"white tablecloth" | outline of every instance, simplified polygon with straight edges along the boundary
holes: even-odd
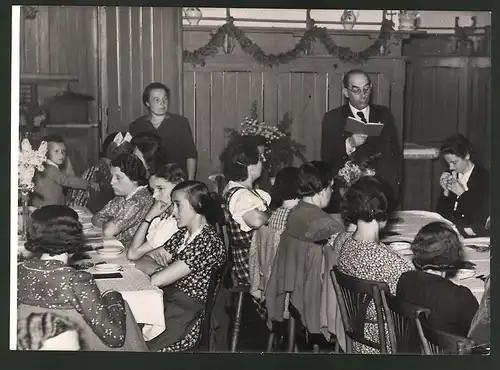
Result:
[[[122,274],[124,278],[118,279],[99,279],[95,281],[102,293],[106,290],[114,290],[120,292],[125,300],[127,301],[137,322],[144,325],[143,330],[143,334],[146,340],[150,340],[154,338],[164,331],[166,327],[164,316],[163,291],[157,287],[151,285],[149,277],[141,271],[135,268],[135,264],[127,259],[124,252],[118,257],[104,257],[95,251],[87,252],[94,263],[104,261],[121,265],[123,268]],[[84,234],[91,240],[93,240],[92,245],[97,246],[99,245],[100,234],[102,240],[102,231],[98,228],[92,227],[90,211],[80,207],[75,207],[84,228]],[[103,246],[124,246],[115,238],[107,238],[102,241]],[[89,272],[96,272],[92,267]]]

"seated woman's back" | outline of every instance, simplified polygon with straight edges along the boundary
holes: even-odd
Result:
[[[453,277],[458,269],[464,266],[462,245],[455,231],[448,224],[441,222],[434,222],[424,226],[417,234],[411,246],[413,254],[412,260],[417,270],[406,273],[402,275],[397,287],[397,296],[416,305],[430,309],[429,321],[432,326],[449,333],[461,336],[466,336],[473,318],[478,308],[478,303],[476,299],[468,288],[454,284],[449,278]]]
[[[440,276],[421,271],[410,271],[405,273],[401,276],[397,285],[397,297],[416,305],[430,309],[430,314],[427,320],[431,326],[449,333],[465,337],[467,334],[472,320],[478,308],[478,303],[470,290],[466,287],[454,284],[453,282]]]

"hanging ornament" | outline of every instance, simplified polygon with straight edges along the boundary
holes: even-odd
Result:
[[[190,25],[197,25],[200,21],[202,17],[202,13],[200,9],[197,7],[189,7],[184,10],[187,20]]]
[[[227,34],[225,34],[223,43],[222,48],[225,54],[230,54],[234,51],[235,43],[233,37]]]

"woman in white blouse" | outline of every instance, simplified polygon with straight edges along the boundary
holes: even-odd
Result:
[[[176,164],[167,164],[159,167],[155,173],[149,179],[149,184],[153,192],[154,203],[142,221],[131,242],[127,255],[130,260],[136,260],[147,254],[156,260],[159,264],[166,265],[166,254],[165,256],[163,245],[178,229],[177,224],[172,215],[171,191],[178,184],[186,181],[186,176],[181,167]]]

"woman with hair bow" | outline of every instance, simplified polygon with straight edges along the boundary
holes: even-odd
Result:
[[[99,161],[83,172],[82,178],[98,184],[97,186],[88,190],[81,190],[73,189],[68,193],[67,204],[72,207],[77,206],[86,207],[94,214],[101,210],[106,204],[114,198],[114,194],[111,185],[111,161],[124,153],[128,154],[132,153],[133,148],[131,142],[132,136],[127,132],[119,132],[108,135],[103,142]]]

